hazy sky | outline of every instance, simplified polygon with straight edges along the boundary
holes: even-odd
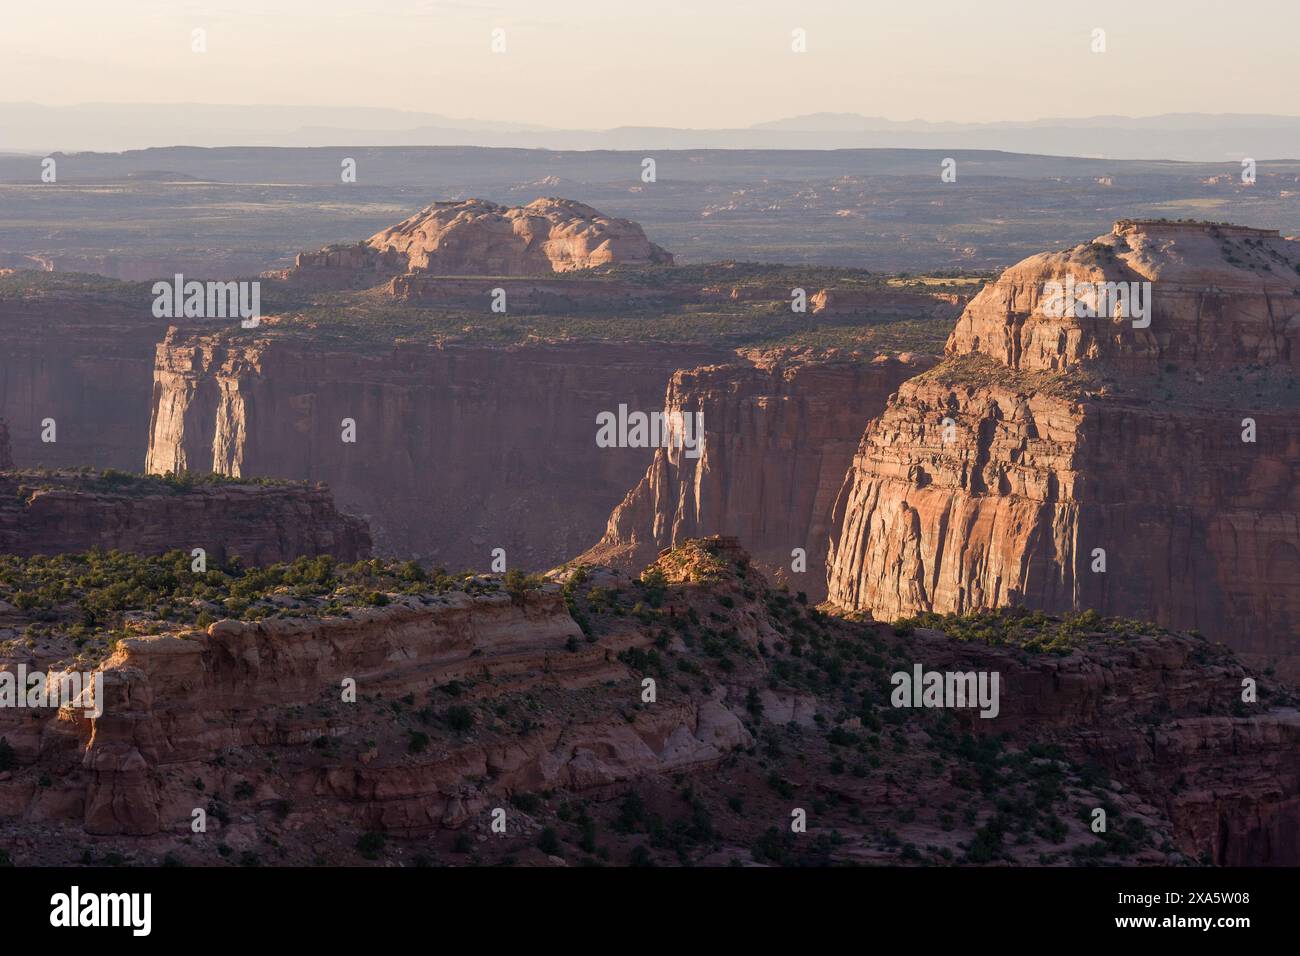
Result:
[[[589,128],[631,125],[730,127],[809,112],[855,112],[895,119],[976,121],[1104,114],[1143,115],[1166,112],[1300,112],[1295,77],[1300,0],[743,0],[136,0],[68,0],[46,3],[7,2],[0,37],[0,100],[60,104],[91,102],[184,102],[391,107],[482,119]],[[807,30],[807,53],[791,53],[791,30]],[[207,53],[191,52],[191,30],[206,29]],[[1090,52],[1094,27],[1106,30],[1106,53]],[[506,53],[491,53],[492,29],[505,29]]]

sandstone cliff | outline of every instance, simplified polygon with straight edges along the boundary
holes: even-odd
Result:
[[[770,588],[734,539],[709,539],[664,552],[641,584],[599,568],[567,572],[550,584],[477,577],[454,583],[412,579],[409,568],[376,562],[350,569],[347,580],[266,574],[260,591],[241,590],[243,615],[195,631],[123,604],[123,622],[136,629],[101,663],[103,712],[0,709],[9,767],[0,773],[0,831],[20,864],[70,862],[83,852],[208,865],[230,862],[331,863],[428,861],[561,862],[560,856],[681,863],[1140,863],[1295,864],[1300,806],[1300,725],[1292,692],[1261,677],[1258,704],[1240,703],[1243,666],[1219,645],[1132,622],[1016,613],[910,622],[903,630],[830,618]],[[890,702],[890,672],[916,663],[937,669],[1001,674],[1000,712],[900,710]],[[0,666],[58,669],[71,651],[59,624],[0,646]],[[793,805],[807,808],[836,841],[781,841]],[[73,568],[64,582],[74,595],[116,584]],[[1094,807],[1107,806],[1110,830],[1099,836],[1087,827]],[[377,590],[362,607],[345,596],[360,583]],[[24,624],[0,604],[0,627]]]
[[[602,540],[578,559],[631,569],[646,566],[660,550],[692,538],[716,533],[738,537],[766,573],[819,602],[825,598],[825,557],[834,500],[859,439],[862,423],[880,413],[900,382],[935,364],[931,356],[876,357],[873,361],[854,354],[781,351],[744,353],[742,362],[680,371],[672,376],[664,400],[665,415],[702,413],[706,440],[700,457],[689,457],[682,448],[657,449],[647,473],[612,513]],[[792,553],[797,547],[805,552],[803,570],[795,571]]]
[[[232,482],[179,484],[151,478],[100,474],[11,472],[0,475],[0,554],[22,555],[74,553],[96,548],[146,554],[201,548],[214,560],[223,562],[238,555],[247,566],[294,560],[301,556],[329,555],[349,563],[370,556],[370,534],[363,520],[338,513],[326,488],[283,483],[261,484]]]
[[[1130,376],[1151,375],[1168,363],[1185,363],[1203,369],[1228,369],[1250,364],[1292,366],[1300,363],[1299,243],[1273,231],[1226,225],[1120,220],[1111,233],[1064,252],[1035,255],[1010,268],[976,297],[960,317],[947,347],[952,354],[983,353],[1012,368],[1030,370],[1099,365]],[[1074,314],[1054,315],[1044,301],[1044,286],[1070,276],[1078,283],[1150,282],[1153,313],[1148,328],[1135,328],[1133,317],[1113,308],[1100,315],[1087,315],[1100,303],[1095,293],[1082,293]]]
[[[1300,613],[1300,430],[1292,368],[1300,353],[1300,244],[1257,229],[1123,221],[1108,235],[1063,254],[1036,256],[1012,268],[972,300],[949,339],[947,362],[903,386],[883,414],[868,427],[836,505],[828,578],[833,603],[890,618],[918,610],[961,611],[1015,604],[1054,610],[1086,608],[1196,629],[1246,652],[1295,655]],[[1151,281],[1149,327],[1135,328],[1134,315],[1057,315],[1042,301],[1045,283]]]
[[[1158,808],[1171,822],[1176,842],[1189,857],[1224,866],[1289,864],[1300,859],[1300,847],[1290,830],[1300,818],[1300,715],[1290,706],[1241,705],[1242,677],[1250,673],[1235,659],[1204,642],[1155,633],[1138,624],[1129,634],[1112,622],[1107,640],[1087,643],[1069,654],[1036,654],[1010,666],[1004,648],[946,639],[943,622],[935,622],[936,630],[919,630],[910,636],[912,657],[939,671],[1000,670],[1005,682],[998,719],[972,722],[972,730],[1004,733],[1015,739],[1054,740],[1079,759],[1096,763]]]
[[[301,253],[288,276],[298,279],[360,281],[395,274],[418,273],[441,276],[539,276],[609,265],[672,264],[672,255],[648,240],[640,226],[628,220],[608,217],[587,205],[567,199],[542,198],[521,207],[505,207],[480,199],[434,203],[416,214],[354,246],[334,245],[315,253]]]
[[[848,284],[806,289],[809,315],[825,317],[868,315],[875,317],[912,317],[956,320],[969,300],[969,296],[940,291],[928,292],[859,287]],[[786,308],[791,300],[791,285],[761,281],[729,285],[705,284],[699,289],[699,298],[708,301],[772,303]]]
[[[936,318],[957,317],[970,299],[966,296],[948,293],[919,293],[903,291],[853,290],[823,288],[810,297],[812,315],[828,316],[865,313],[880,316],[903,316],[926,315]]]
[[[384,352],[330,350],[304,339],[270,339],[232,345],[195,333],[174,331],[158,346],[147,470],[154,473],[190,471],[249,477],[267,476],[328,482],[342,510],[368,519],[378,551],[455,567],[488,568],[493,548],[504,548],[510,567],[545,568],[573,556],[597,538],[611,510],[644,473],[654,454],[651,448],[600,448],[595,444],[597,414],[623,405],[648,412],[662,408],[663,384],[674,370],[727,352],[687,345],[544,344],[507,348],[460,346],[403,346]],[[346,417],[356,423],[356,443],[342,442],[342,422]]]
[[[0,293],[0,413],[8,422],[14,459],[25,466],[70,467],[90,466],[138,471],[143,467],[148,438],[141,425],[148,420],[150,381],[154,347],[165,332],[166,324],[151,316],[148,287],[133,287],[95,279],[96,287],[83,290],[61,289]],[[46,420],[54,420],[54,441],[43,441]]]
[[[512,791],[565,789],[585,793],[652,773],[680,771],[715,763],[734,747],[752,742],[737,717],[708,695],[670,702],[637,716],[626,711],[636,694],[614,652],[630,645],[623,637],[593,647],[569,614],[559,584],[512,594],[500,590],[393,595],[386,607],[354,609],[337,616],[218,622],[203,631],[124,639],[104,664],[103,714],[96,719],[72,708],[14,719],[13,711],[0,712],[0,726],[21,762],[61,771],[60,783],[49,793],[0,775],[0,818],[18,813],[31,825],[70,823],[90,834],[172,835],[188,831],[193,807],[211,806],[204,791],[221,794],[230,771],[291,803],[315,805],[328,829],[350,826],[408,836],[461,825]],[[407,748],[407,734],[392,722],[401,699],[432,696],[445,687],[439,699],[476,709],[518,699],[533,701],[522,732],[496,720],[470,734],[443,734],[435,747]],[[267,752],[277,753],[274,781],[257,767]],[[623,684],[621,697],[600,689]],[[357,691],[349,700],[343,691],[350,680]]]
[[[106,716],[97,722],[81,763],[93,774],[85,800],[85,826],[89,832],[153,833],[185,822],[187,782],[169,789],[157,773],[171,765],[201,766],[224,750],[268,745],[301,748],[322,737],[355,739],[384,714],[363,703],[350,715],[348,704],[327,702],[346,677],[354,680],[363,695],[397,698],[468,678],[493,681],[495,695],[527,686],[529,671],[537,670],[572,693],[619,676],[622,668],[597,649],[570,655],[564,643],[581,635],[555,588],[517,602],[503,594],[476,598],[455,594],[431,606],[398,606],[362,612],[346,620],[245,624],[224,621],[192,640],[163,637],[124,641],[107,665]],[[458,825],[488,806],[488,797],[471,781],[487,775],[496,787],[527,789],[567,787],[579,790],[618,782],[634,774],[682,769],[718,758],[745,734],[735,717],[706,705],[670,706],[630,725],[597,711],[574,710],[574,723],[522,739],[508,736],[411,761],[400,755],[353,766],[322,764],[296,773],[295,795],[325,795],[358,825],[400,834]],[[294,711],[306,706],[319,715],[295,717]]]

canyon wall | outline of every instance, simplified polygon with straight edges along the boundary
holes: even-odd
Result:
[[[789,795],[771,794],[772,782],[813,780],[844,839],[839,860],[868,860],[882,828],[920,846],[926,838],[960,850],[1001,800],[1037,799],[1061,832],[1046,840],[1032,828],[1005,850],[1022,863],[1099,842],[1077,818],[1100,799],[1118,821],[1133,818],[1151,830],[1134,862],[1165,864],[1199,860],[1224,865],[1293,865],[1300,861],[1300,722],[1289,690],[1263,677],[1258,705],[1239,704],[1243,666],[1230,652],[1203,639],[1096,619],[1061,652],[1030,653],[1006,640],[1011,619],[994,620],[992,640],[956,640],[928,627],[897,635],[892,628],[828,618],[770,588],[733,539],[692,540],[661,557],[660,622],[603,602],[631,582],[604,569],[588,569],[568,596],[557,581],[512,593],[482,579],[466,590],[388,592],[386,606],[323,607],[338,594],[274,604],[293,614],[120,639],[99,668],[104,683],[97,716],[82,708],[0,709],[0,734],[11,748],[0,781],[0,834],[22,832],[21,861],[68,862],[89,845],[132,854],[174,852],[210,866],[234,850],[287,851],[285,862],[310,862],[313,852],[344,860],[360,832],[426,839],[446,830],[485,833],[484,820],[498,807],[508,808],[511,834],[527,834],[550,796],[612,822],[628,789],[658,781],[672,805],[707,798],[716,779],[724,780],[705,840],[735,854],[789,812]],[[969,709],[895,711],[889,700],[890,671],[900,659],[951,672],[998,673],[1002,679],[998,716],[986,721]],[[842,744],[886,716],[910,745],[877,748],[876,774],[827,771],[850,750]],[[0,646],[0,665],[55,672],[68,649],[44,640]],[[1018,751],[1038,745],[1032,772],[966,740],[996,733]],[[651,705],[643,703],[641,674],[665,666],[654,654],[682,664]],[[965,790],[978,814],[965,821],[941,812]],[[818,632],[816,656],[788,646],[791,632]],[[856,662],[831,682],[815,676],[847,654]],[[733,653],[722,660],[706,643],[724,634]],[[976,767],[997,777],[994,791],[975,785]],[[195,809],[206,810],[207,830],[194,833]],[[602,603],[581,595],[590,584]],[[681,637],[664,639],[664,623]],[[601,837],[616,840],[616,822]]]
[[[408,836],[457,825],[489,807],[489,791],[555,789],[592,790],[649,773],[678,772],[716,761],[734,746],[751,742],[739,719],[709,698],[671,702],[629,720],[608,696],[583,692],[629,675],[602,647],[565,648],[583,634],[569,615],[557,585],[520,596],[448,594],[432,599],[404,598],[389,607],[354,610],[345,618],[216,623],[203,632],[125,639],[104,666],[103,714],[97,720],[70,708],[8,733],[19,760],[63,766],[58,785],[47,791],[0,782],[0,816],[22,815],[30,824],[76,819],[88,834],[144,834],[188,832],[193,807],[207,805],[201,780],[237,770],[246,780],[272,776],[282,799],[327,805],[329,826],[351,825]],[[570,719],[547,720],[526,734],[478,733],[412,757],[403,746],[387,746],[398,732],[385,700],[420,694],[457,682],[483,685],[474,697],[498,698],[553,687],[578,704]],[[368,736],[385,742],[384,752],[341,761],[327,751],[338,744],[364,749]],[[253,755],[271,751],[284,757],[269,775]],[[343,680],[356,681],[357,700],[342,701]]]
[[[1300,715],[1292,706],[1226,706],[1240,699],[1243,677],[1249,674],[1233,656],[1213,652],[1205,641],[1170,635],[1113,635],[1068,655],[1040,654],[1021,655],[976,641],[952,641],[938,631],[920,629],[906,638],[916,659],[941,672],[999,672],[1002,676],[1002,707],[996,720],[965,720],[964,728],[975,734],[998,733],[1020,741],[1056,741],[1077,760],[1097,764],[1160,810],[1172,824],[1175,842],[1187,856],[1222,866],[1300,864]]]
[[[0,416],[8,421],[14,460],[25,466],[78,467],[83,465],[139,471],[144,463],[148,440],[144,425],[148,420],[153,352],[167,325],[151,315],[152,296],[142,286],[137,297],[118,285],[100,296],[81,293],[33,295],[0,295]],[[54,419],[54,441],[42,441],[46,419]]]
[[[881,412],[897,385],[936,362],[931,356],[875,357],[841,353],[811,353],[788,350],[744,353],[745,361],[679,371],[671,377],[664,400],[665,415],[703,413],[705,440],[702,455],[691,458],[683,448],[656,449],[650,468],[611,515],[602,540],[579,559],[637,570],[652,562],[659,551],[693,537],[721,534],[737,537],[767,574],[818,602],[825,598],[825,560],[833,503],[860,437],[862,424]],[[796,547],[805,550],[805,568],[795,572],[791,554]]]
[[[542,344],[514,347],[404,346],[385,352],[330,350],[303,339],[259,339],[250,344],[230,344],[195,333],[173,330],[157,348],[147,470],[156,473],[181,470],[326,481],[343,510],[368,520],[379,553],[416,558],[451,568],[488,567],[493,549],[504,548],[510,567],[542,568],[572,557],[598,537],[610,511],[644,473],[654,454],[650,448],[597,448],[597,413],[627,407],[648,412],[662,408],[663,384],[676,369],[722,358],[727,351],[697,346],[605,344]],[[355,421],[355,444],[341,441],[344,418]]]
[[[201,548],[216,561],[240,556],[245,566],[259,566],[305,556],[330,555],[345,563],[370,556],[370,534],[363,520],[338,513],[326,488],[286,484],[222,483],[198,484],[182,489],[148,478],[121,481],[92,474],[10,472],[0,476],[0,554],[45,555],[82,552],[95,548],[145,554]]]
[[[1259,230],[1123,221],[1111,234],[1068,252],[1035,257],[1009,270],[970,303],[949,339],[946,362],[903,386],[864,436],[836,504],[828,576],[830,601],[888,619],[923,610],[960,612],[1012,604],[1055,610],[1086,608],[1200,631],[1245,652],[1291,656],[1300,650],[1300,404],[1292,382],[1300,332],[1300,244]],[[1070,277],[1078,281],[1150,281],[1149,328],[1135,328],[1133,315],[1059,315],[1044,307],[1043,287]]]

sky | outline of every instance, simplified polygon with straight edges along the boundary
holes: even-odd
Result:
[[[242,104],[388,107],[468,118],[590,129],[632,125],[728,128],[812,112],[853,112],[899,120],[975,122],[1114,114],[1135,116],[1174,112],[1299,113],[1294,79],[1300,0],[795,0],[448,0],[67,0],[46,4],[17,1],[6,5],[0,37],[0,101],[60,105],[96,102]],[[806,30],[806,53],[792,52],[792,30]],[[492,52],[492,30],[504,30],[505,53]],[[205,30],[206,52],[193,52],[193,30]],[[1105,30],[1105,52],[1092,52],[1097,29]]]

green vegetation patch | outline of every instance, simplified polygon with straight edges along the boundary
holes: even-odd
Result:
[[[1007,607],[989,611],[970,612],[964,614],[925,612],[895,621],[894,627],[896,635],[905,636],[920,628],[936,630],[955,640],[977,642],[992,646],[1016,647],[1033,652],[1068,654],[1092,640],[1129,640],[1142,636],[1166,635],[1171,633],[1148,622],[1103,617],[1093,610],[1055,615],[1019,607]]]

